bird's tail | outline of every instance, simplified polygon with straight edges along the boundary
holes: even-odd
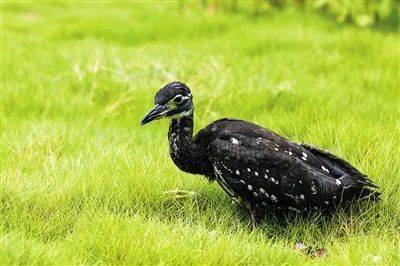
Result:
[[[313,153],[316,156],[324,163],[329,166],[332,170],[332,174],[338,178],[341,182],[343,186],[342,195],[342,200],[346,201],[350,201],[356,199],[369,199],[375,201],[380,201],[380,193],[373,188],[377,189],[380,188],[376,185],[362,173],[347,162],[340,158],[328,152],[312,146],[308,144],[303,143],[302,146]]]
[[[352,176],[347,174],[339,178],[342,184],[342,199],[346,201],[350,201],[354,199],[367,199],[373,201],[380,201],[380,197],[381,193],[373,189],[378,189],[379,187],[372,182],[372,181],[365,177],[360,175]]]

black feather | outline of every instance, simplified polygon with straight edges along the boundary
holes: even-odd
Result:
[[[184,171],[191,173],[204,175],[210,180],[216,180],[227,194],[236,202],[250,209],[253,218],[254,210],[281,210],[301,212],[312,210],[334,210],[337,206],[344,205],[357,199],[368,198],[379,200],[379,193],[371,188],[379,188],[363,174],[344,160],[330,153],[307,144],[298,144],[288,140],[271,131],[249,122],[226,118],[215,121],[201,130],[193,138],[193,112],[178,119],[172,119],[168,135],[170,146],[170,154],[175,164]],[[155,101],[163,104],[179,94],[189,95],[190,91],[184,83],[170,83],[157,93]]]

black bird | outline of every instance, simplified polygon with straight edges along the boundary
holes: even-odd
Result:
[[[281,212],[292,211],[302,213],[313,211],[331,212],[341,205],[345,205],[354,200],[368,198],[379,201],[379,193],[370,188],[378,188],[366,176],[342,159],[328,152],[307,144],[297,144],[271,131],[252,123],[240,120],[226,118],[215,121],[201,130],[193,138],[193,114],[194,110],[193,97],[189,88],[183,82],[172,82],[160,89],[154,98],[155,106],[141,121],[142,125],[161,118],[171,118],[168,135],[170,155],[175,164],[183,171],[206,176],[210,180],[216,180],[225,192],[238,204],[248,209],[255,224],[259,223],[261,217],[267,211],[276,211]]]

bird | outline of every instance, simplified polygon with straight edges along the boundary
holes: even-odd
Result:
[[[247,210],[252,222],[256,225],[260,224],[263,216],[268,212],[299,213],[308,213],[312,212],[331,213],[341,206],[346,206],[351,202],[366,199],[373,201],[379,201],[380,197],[379,187],[349,163],[330,152],[306,143],[296,143],[272,131],[250,122],[237,119],[224,118],[214,121],[194,135],[193,131],[194,121],[194,106],[192,93],[190,89],[184,82],[174,81],[160,88],[154,98],[154,108],[141,120],[141,125],[163,118],[169,118],[170,122],[168,134],[169,152],[174,164],[181,170],[188,173],[203,175],[210,181],[215,181],[235,203]]]

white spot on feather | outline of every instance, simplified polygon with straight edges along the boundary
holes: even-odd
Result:
[[[239,145],[239,141],[235,138],[231,137],[230,139],[233,144],[238,145]]]
[[[290,150],[288,153],[289,155],[293,155],[293,154]]]
[[[274,195],[272,193],[270,197],[271,201],[276,202],[277,202],[277,197]]]
[[[306,199],[304,198],[306,197],[302,194],[298,197],[302,200]]]
[[[302,151],[302,156],[306,158],[307,158],[307,154],[303,152]]]
[[[256,197],[258,197],[258,193],[257,192],[253,192],[253,195]]]
[[[311,189],[312,194],[316,194],[317,192],[316,188],[314,187],[316,186],[312,186]]]
[[[257,171],[255,171],[254,175],[255,173],[255,176],[258,176],[259,175]]]
[[[341,185],[341,181],[337,179],[336,180],[336,185],[340,186]]]
[[[248,185],[247,188],[251,191],[253,188],[251,185]]]
[[[321,166],[322,170],[328,173],[329,173],[329,171],[325,166]]]
[[[246,171],[251,172],[251,169],[249,168],[246,169],[248,170]]]
[[[239,176],[240,175],[240,171],[238,170],[237,169],[235,173],[237,173],[235,174]]]
[[[265,193],[265,190],[262,188],[259,189],[261,193]]]

